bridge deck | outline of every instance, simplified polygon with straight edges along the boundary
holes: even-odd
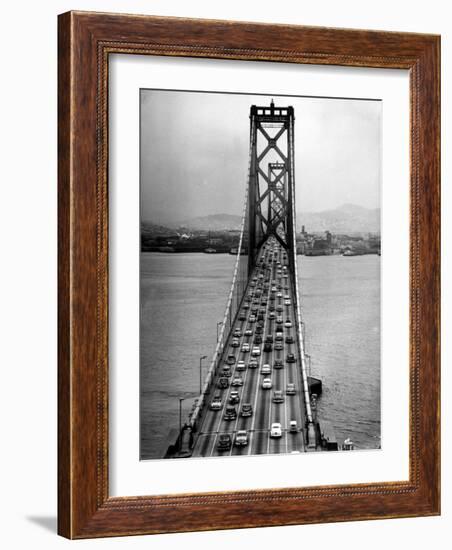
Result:
[[[272,237],[263,247],[255,269],[250,278],[245,305],[241,310],[245,318],[237,318],[231,330],[215,380],[200,421],[192,456],[223,456],[230,455],[286,453],[305,450],[305,409],[297,345],[293,288],[286,254]],[[218,381],[222,373],[222,367],[231,353],[235,356],[235,363],[230,366],[232,374],[229,378],[229,387],[222,389],[218,388]],[[258,320],[253,319],[253,307],[263,314],[262,343],[257,344],[261,354],[253,358],[252,353],[258,328]],[[236,405],[237,419],[225,420],[224,414],[233,390],[239,390],[240,400]],[[220,434],[230,434],[233,444],[229,450],[222,451],[217,448]],[[247,430],[249,443],[243,447],[234,446],[235,436],[238,430]],[[281,422],[282,436],[278,438],[270,438],[271,424]],[[275,350],[277,327],[283,327],[282,350]],[[252,416],[243,418],[240,414],[243,403],[250,403],[253,409]],[[221,395],[221,410],[211,410],[210,405],[215,395]],[[280,403],[273,402],[274,390],[282,390],[284,402]],[[273,337],[272,351],[264,351],[264,344],[268,334]],[[233,334],[238,329],[241,333],[238,347],[232,347]],[[295,395],[286,395],[287,383],[295,384]],[[230,384],[237,376],[243,379],[242,387],[234,387]],[[262,388],[263,379],[269,377],[272,382],[272,389]],[[270,364],[271,374],[266,376],[260,372],[264,364]],[[297,421],[297,432],[290,432],[289,428],[291,420]],[[245,361],[246,370],[237,370],[239,360]],[[258,367],[250,368],[249,363],[252,358],[257,359]],[[287,362],[287,356],[291,352],[295,357],[295,362]],[[277,359],[282,360],[282,368],[273,368]],[[249,344],[251,351],[242,351],[243,344]],[[285,342],[288,336],[293,337],[293,343]],[[252,336],[245,335],[246,330],[252,330]]]

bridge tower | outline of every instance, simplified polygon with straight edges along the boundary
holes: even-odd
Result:
[[[248,193],[248,218],[249,224],[248,247],[248,266],[249,274],[254,269],[259,251],[263,243],[273,234],[287,252],[292,273],[294,268],[295,241],[294,234],[294,107],[277,107],[272,100],[269,106],[252,106],[250,112],[250,175]]]

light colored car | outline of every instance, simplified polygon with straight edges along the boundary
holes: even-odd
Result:
[[[257,319],[255,315],[250,315],[249,320],[250,323],[255,323]]]
[[[245,430],[238,430],[235,437],[234,444],[235,446],[242,447],[247,445],[248,443],[248,438],[247,431]]]
[[[280,341],[279,341],[275,343],[274,349],[277,351],[283,350],[283,343]]]
[[[262,389],[271,389],[272,387],[272,382],[271,378],[264,378],[262,382]]]
[[[284,302],[284,303],[286,306],[290,306],[291,304],[290,299],[286,299]]]
[[[232,381],[231,386],[236,387],[243,386],[243,379],[240,377],[234,377]]]
[[[250,347],[249,343],[244,343],[242,346],[242,352],[245,353],[250,351]]]
[[[294,383],[287,383],[286,392],[287,395],[295,395],[296,392],[295,385]]]
[[[246,329],[244,335],[245,333],[245,336],[249,337],[253,335],[253,331],[250,329]]]
[[[290,297],[287,293],[284,297],[285,300],[290,300]]]
[[[270,436],[272,438],[278,438],[282,437],[282,428],[280,423],[272,423],[271,427]]]
[[[216,394],[213,398],[210,405],[210,409],[214,411],[220,410],[222,407],[221,394]]]
[[[285,321],[284,325],[286,328],[291,328],[292,326],[292,324],[290,320],[286,320],[286,323]]]
[[[242,331],[238,328],[237,327],[234,331],[233,336],[235,338],[240,338],[242,335]]]
[[[296,433],[298,431],[298,427],[297,422],[296,420],[291,420],[289,424],[289,431],[292,433]]]
[[[246,365],[244,360],[239,360],[237,363],[236,370],[238,371],[242,371],[246,370]]]
[[[270,364],[263,364],[260,371],[261,374],[266,375],[271,374],[271,368]]]
[[[276,320],[277,325],[278,324],[282,324],[283,323],[283,319],[282,316],[278,316]]]
[[[240,346],[240,342],[238,338],[233,338],[231,344],[232,347],[238,347]]]
[[[255,356],[259,356],[261,355],[261,351],[260,347],[256,346],[254,346],[252,350],[252,355]]]
[[[258,361],[255,359],[251,359],[248,365],[249,368],[254,369],[252,368],[257,368],[258,366]]]

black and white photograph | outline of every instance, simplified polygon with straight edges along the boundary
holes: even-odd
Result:
[[[199,91],[140,89],[140,459],[199,458],[316,452],[377,450],[381,448],[380,333],[380,215],[382,102],[377,98],[346,98],[245,94]]]

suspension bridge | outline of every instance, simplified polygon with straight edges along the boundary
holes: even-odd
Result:
[[[215,350],[199,397],[195,402],[188,418],[181,428],[175,444],[170,446],[166,454],[168,458],[304,452],[318,449],[318,430],[312,404],[312,380],[309,376],[300,306],[295,223],[294,109],[290,106],[278,107],[273,102],[268,106],[251,106],[248,172],[240,236],[232,282]]]

